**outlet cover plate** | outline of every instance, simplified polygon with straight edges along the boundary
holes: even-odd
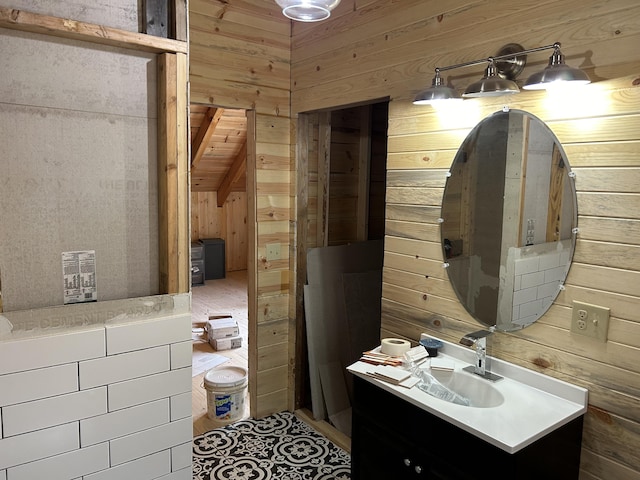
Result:
[[[281,244],[279,243],[273,243],[271,244],[267,244],[266,247],[266,260],[268,261],[272,261],[281,259]]]
[[[577,301],[573,301],[571,328],[571,332],[593,338],[606,343],[608,336],[608,331],[610,310],[609,308],[586,303]]]

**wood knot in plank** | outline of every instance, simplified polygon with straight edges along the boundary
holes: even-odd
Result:
[[[77,31],[78,29],[78,22],[74,20],[68,19],[64,19],[63,24],[64,28],[71,31]]]
[[[552,366],[551,362],[540,357],[536,357],[538,358],[533,359],[533,364],[539,367],[544,368],[548,368]]]
[[[633,80],[632,85],[635,86],[636,86],[640,85],[640,78],[637,78]]]
[[[13,8],[10,12],[10,17],[12,21],[17,22],[19,18],[20,14],[20,10],[14,9]]]

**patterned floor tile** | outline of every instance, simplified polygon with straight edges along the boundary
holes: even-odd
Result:
[[[350,455],[338,447],[290,412],[283,412],[257,420],[249,419],[216,429],[193,439],[193,479],[204,480],[335,480],[350,480]]]

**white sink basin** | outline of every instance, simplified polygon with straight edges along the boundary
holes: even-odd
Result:
[[[486,363],[488,370],[503,379],[493,382],[463,369],[475,363],[475,352],[470,348],[442,340],[443,346],[438,353],[440,368],[427,368],[428,372],[442,385],[459,396],[467,399],[468,403],[447,401],[428,393],[417,385],[410,388],[385,382],[370,376],[372,365],[359,361],[348,367],[348,371],[364,379],[426,411],[510,453],[516,452],[559,427],[584,414],[587,409],[588,391],[583,388],[487,355]]]
[[[456,395],[438,395],[435,390],[424,390],[431,395],[443,400],[467,406],[478,408],[490,408],[500,406],[504,401],[504,397],[497,388],[494,387],[492,383],[473,374],[461,371],[432,370],[430,373],[437,381],[449,391]]]

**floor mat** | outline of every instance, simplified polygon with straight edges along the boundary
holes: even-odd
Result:
[[[204,480],[267,480],[271,479],[286,480],[350,480],[350,455],[288,411],[258,419],[248,419],[213,430],[193,439],[193,479]]]

